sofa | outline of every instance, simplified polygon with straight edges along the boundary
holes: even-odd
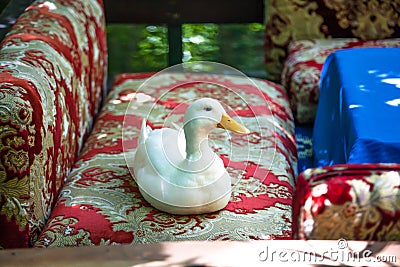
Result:
[[[328,127],[320,131],[323,126],[313,127],[317,112],[329,109],[319,106],[338,100],[329,98],[330,94],[325,94],[325,103],[320,101],[320,88],[323,82],[329,84],[332,77],[324,75],[323,69],[329,56],[340,50],[383,48],[395,48],[400,46],[400,34],[399,27],[400,5],[394,1],[325,1],[315,0],[302,2],[289,0],[278,1],[265,0],[265,53],[266,67],[270,80],[281,84],[286,88],[298,132],[299,163],[302,158],[309,158],[312,163],[303,164],[310,169],[301,168],[297,177],[293,210],[293,228],[294,238],[309,239],[337,239],[342,238],[356,240],[400,240],[398,220],[399,196],[398,190],[399,180],[399,167],[397,163],[368,162],[332,164],[315,164],[313,157],[317,148],[313,147],[313,136],[323,140],[330,139],[325,136],[318,137],[334,130]],[[322,120],[329,121],[336,115],[331,109],[331,113],[325,113]],[[341,150],[341,143],[333,144],[331,154]],[[340,107],[334,107],[340,112]]]
[[[341,50],[348,50],[351,58],[352,51],[358,51],[359,55],[374,48],[396,48],[400,45],[398,20],[399,22],[400,6],[392,1],[310,1],[302,2],[287,0],[289,1],[265,1],[266,15],[266,66],[271,80],[278,81],[286,88],[297,127],[311,128],[313,132],[310,136],[299,135],[298,146],[305,154],[298,153],[302,157],[308,157],[314,162],[309,169],[302,171],[297,178],[293,211],[294,238],[311,239],[337,239],[342,238],[356,240],[399,240],[398,209],[399,165],[388,159],[389,163],[362,161],[352,165],[348,162],[316,164],[315,152],[321,153],[334,154],[342,150],[343,143],[330,141],[332,145],[328,153],[319,146],[313,148],[313,141],[330,139],[339,140],[333,128],[327,125],[345,110],[339,107],[341,99],[332,99],[330,94],[325,92],[323,101],[320,101],[321,86],[325,85],[325,91],[333,90],[332,86],[334,77],[328,75],[324,67],[328,67],[327,59]],[[344,75],[348,78],[351,74],[342,73],[336,83],[343,94],[344,83],[340,88]],[[353,65],[346,65],[347,70],[358,67],[355,59]],[[377,86],[361,81],[356,81],[368,87]],[[321,111],[325,112],[319,121],[315,121],[316,115],[321,115]],[[352,129],[342,126],[344,131],[351,132]],[[381,58],[382,62],[389,62],[389,59]],[[371,130],[379,132],[379,127]],[[362,70],[368,67],[360,66]],[[345,125],[341,120],[340,125]]]
[[[297,151],[295,135],[295,118],[290,104],[293,98],[288,89],[273,80],[263,80],[219,71],[197,72],[189,68],[179,72],[145,73],[122,73],[114,77],[112,85],[107,89],[107,48],[103,0],[53,0],[35,2],[25,10],[0,45],[0,230],[0,244],[1,248],[56,247],[151,243],[168,241],[203,240],[281,240],[299,238],[322,239],[399,240],[399,184],[393,183],[379,184],[380,180],[398,176],[400,169],[398,164],[353,165],[333,166],[310,169],[299,175],[297,171]],[[201,215],[179,216],[158,211],[144,200],[126,162],[134,153],[143,118],[152,129],[182,124],[183,112],[191,100],[204,96],[216,98],[229,108],[230,114],[244,123],[251,133],[244,136],[229,134],[222,130],[215,131],[210,137],[214,151],[219,155],[232,178],[232,196],[227,206],[220,211]],[[380,191],[389,189],[391,212],[384,212],[387,202],[369,202],[360,208],[357,196],[361,181],[370,186],[362,188],[378,196]],[[369,210],[374,210],[374,222],[383,221],[372,225]],[[274,7],[278,3],[266,1],[266,7]],[[359,234],[360,229],[367,229],[369,234]],[[360,225],[359,216],[367,218]],[[128,109],[132,102],[136,103],[133,109]],[[336,231],[333,226],[346,231]]]
[[[2,42],[0,51],[1,63],[1,194],[0,211],[1,247],[51,247],[120,244],[154,243],[163,241],[212,240],[292,239],[291,221],[294,181],[296,174],[296,150],[293,118],[283,86],[265,80],[253,79],[234,74],[200,73],[191,71],[123,74],[116,76],[111,88],[106,88],[107,50],[103,4],[101,0],[86,0],[72,1],[56,0],[52,1],[36,1],[26,9]],[[171,127],[174,123],[180,125],[188,103],[198,98],[207,96],[218,99],[225,105],[232,116],[244,122],[252,133],[244,136],[228,135],[222,130],[214,132],[211,138],[214,151],[219,155],[232,178],[233,193],[229,203],[222,211],[194,216],[176,216],[159,211],[144,200],[124,158],[134,153],[143,117],[150,128]],[[133,112],[127,112],[130,102],[137,104]]]

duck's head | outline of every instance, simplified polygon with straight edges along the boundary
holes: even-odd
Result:
[[[184,116],[184,127],[197,128],[198,130],[202,129],[207,132],[218,127],[238,133],[245,134],[251,132],[245,127],[231,118],[226,112],[222,106],[219,101],[211,98],[202,98],[193,102],[187,109]]]

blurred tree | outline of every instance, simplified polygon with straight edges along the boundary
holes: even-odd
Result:
[[[184,24],[182,29],[183,37],[182,35],[183,49],[183,62],[194,61],[218,61],[219,57],[219,53],[220,47],[218,41],[218,25],[214,24]]]
[[[228,24],[220,25],[219,28],[218,43],[220,47],[220,53],[219,62],[232,66],[248,75],[259,77],[263,77],[266,76],[263,65],[264,63],[264,25],[257,23],[253,23],[251,24]]]
[[[164,26],[146,26],[142,31],[143,37],[138,43],[138,53],[132,56],[134,61],[132,65],[133,69],[139,69],[145,67],[145,71],[151,71],[160,70],[167,67],[168,41],[167,43],[167,28]]]
[[[112,24],[107,26],[107,35],[109,62],[108,68],[109,78],[112,79],[115,74],[127,72],[155,72],[167,67],[167,57],[168,51],[166,27],[162,26],[154,26],[122,24]]]

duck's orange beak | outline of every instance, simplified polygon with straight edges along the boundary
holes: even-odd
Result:
[[[221,120],[217,125],[218,128],[222,128],[228,130],[238,133],[243,134],[247,134],[251,132],[245,127],[234,120],[228,115],[227,114],[223,114]]]

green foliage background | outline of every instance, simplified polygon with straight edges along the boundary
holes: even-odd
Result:
[[[182,39],[183,45],[183,62],[201,60],[218,62],[226,64],[238,69],[248,75],[259,77],[264,77],[263,62],[263,25],[258,23],[250,24],[225,24],[221,25],[213,24],[184,24],[182,29],[183,33]],[[159,71],[168,67],[167,56],[168,52],[167,27],[160,25],[140,25],[118,24],[111,24],[107,26],[109,58],[109,77],[112,78],[116,73],[131,72],[136,72]]]

